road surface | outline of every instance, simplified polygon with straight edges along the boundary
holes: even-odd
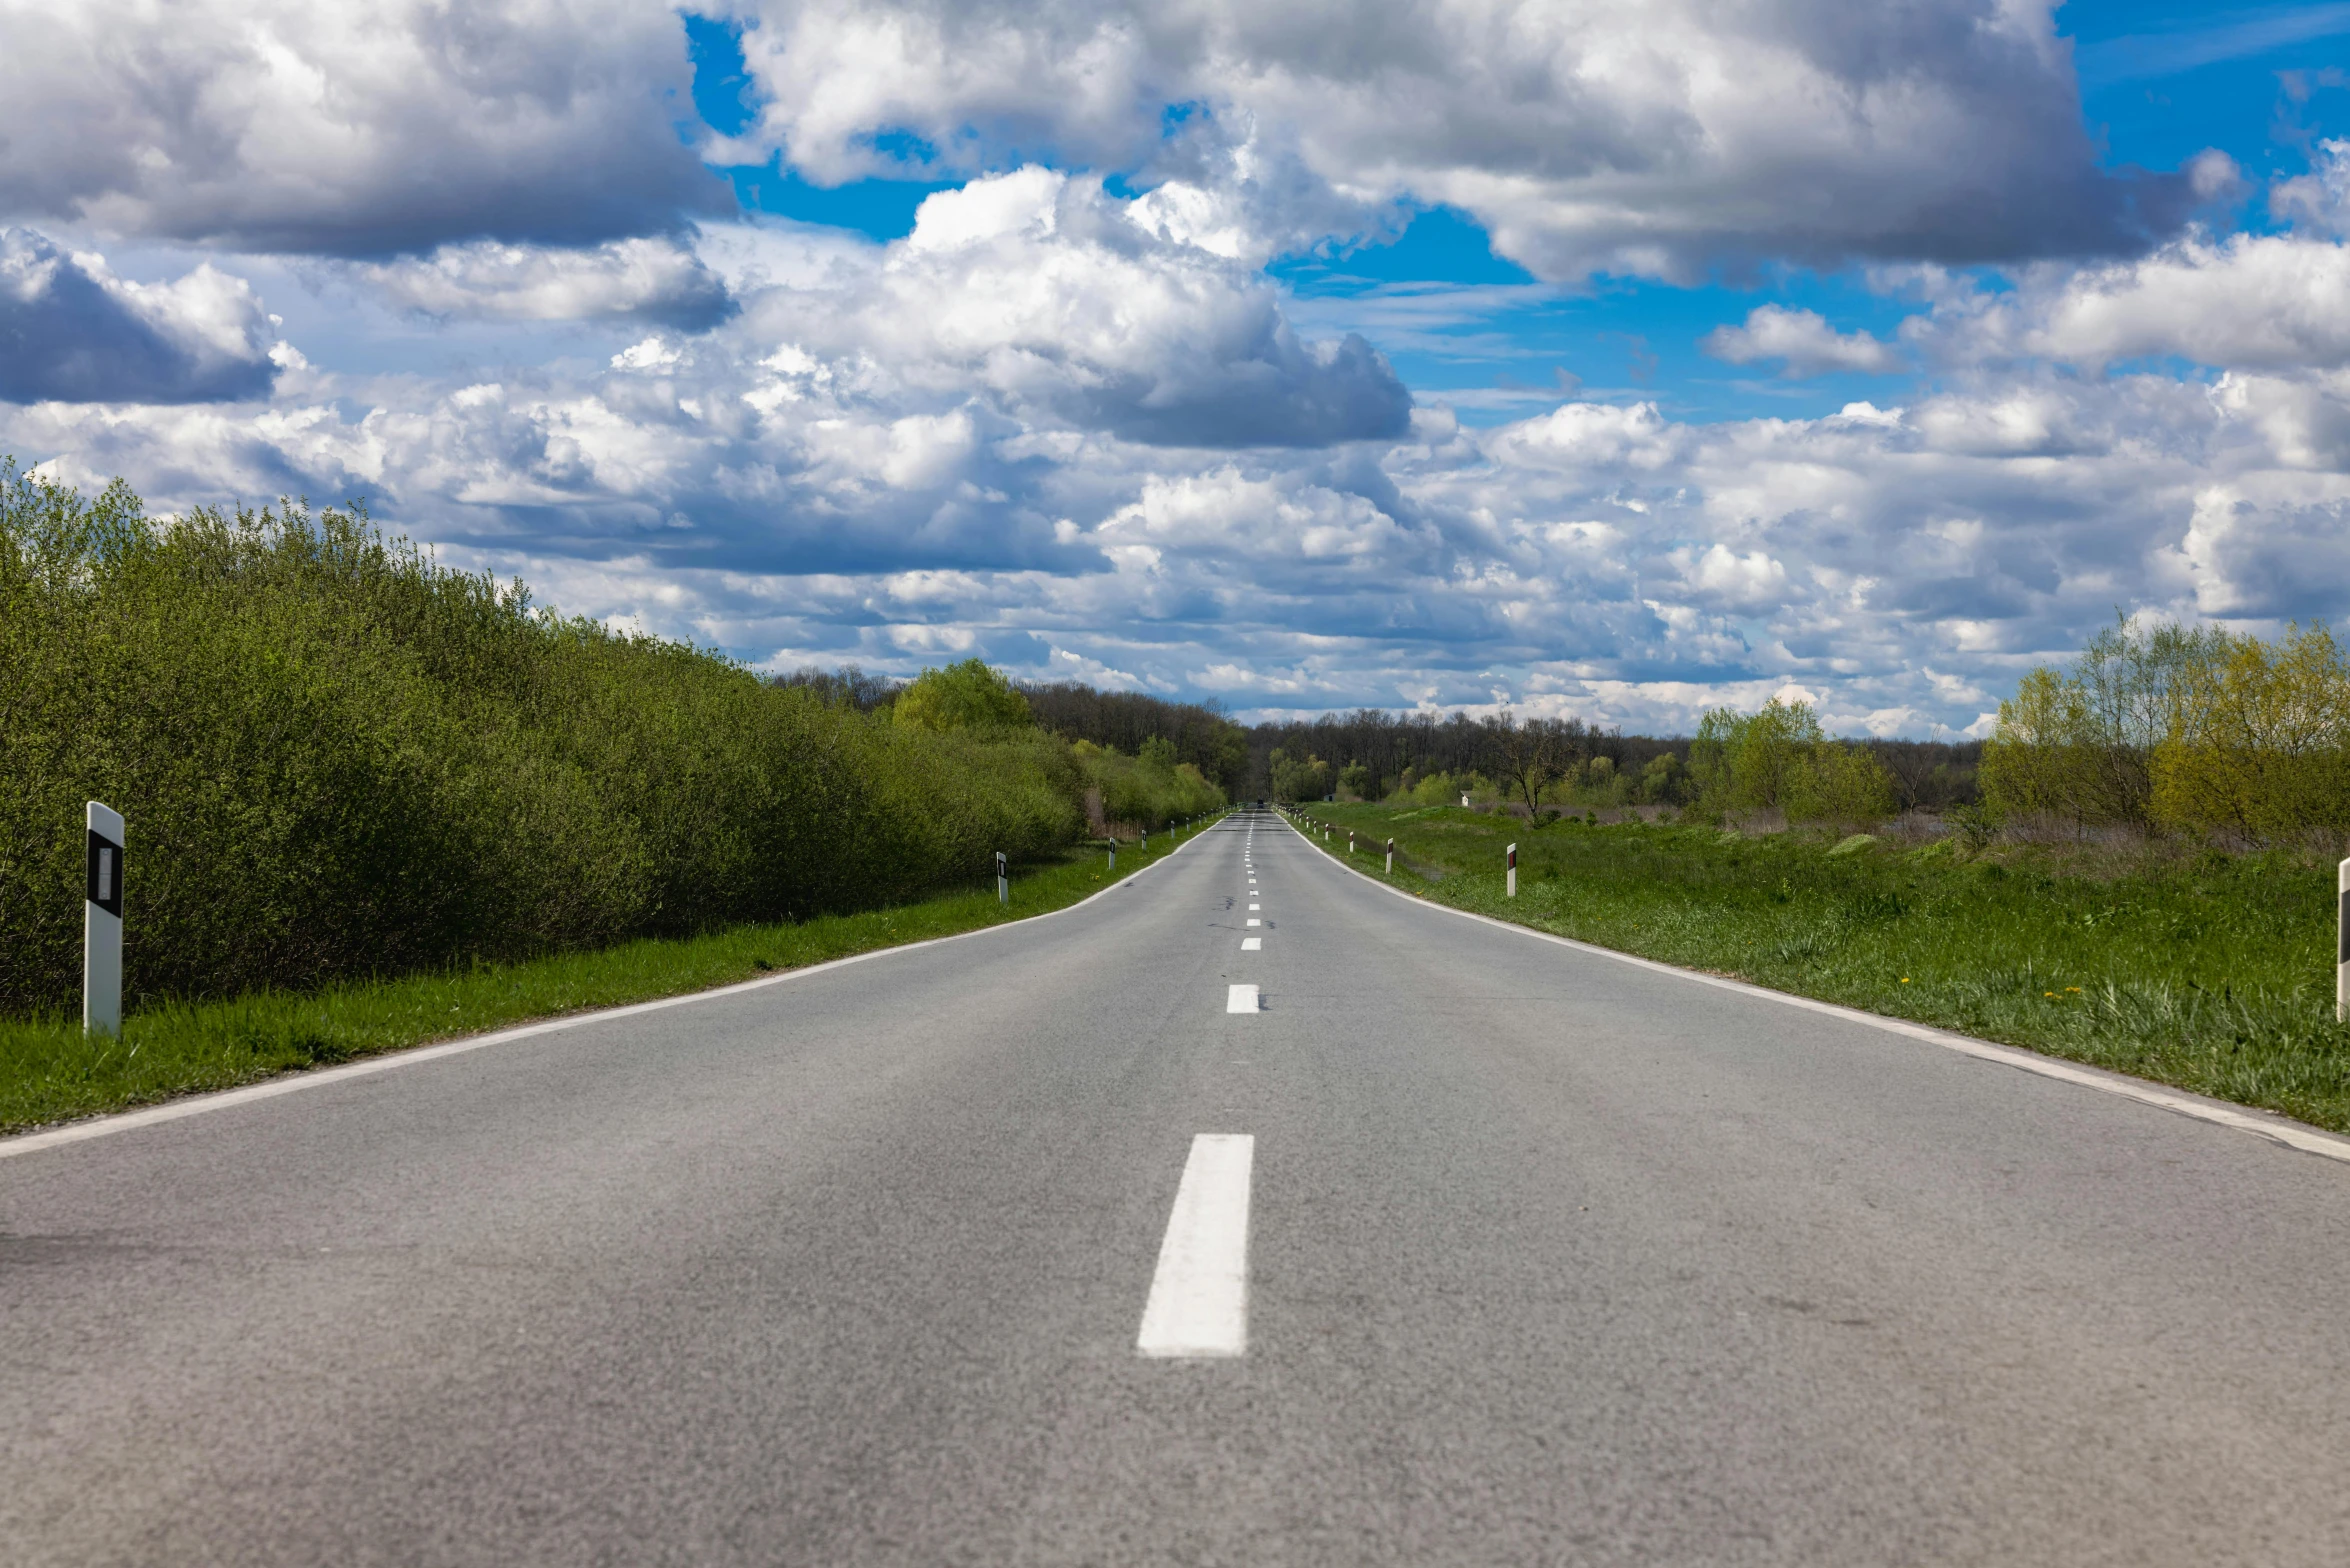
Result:
[[[2350,1167],[2183,1115],[1439,913],[1355,878],[1271,817],[1241,817],[1077,911],[650,1013],[609,1019],[0,1160],[0,1559],[29,1564],[2343,1564],[2350,1548]]]

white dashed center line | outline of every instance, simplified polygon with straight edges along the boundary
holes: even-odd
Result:
[[[1169,1220],[1136,1343],[1140,1355],[1164,1358],[1241,1357],[1246,1347],[1247,1244],[1254,1137],[1240,1134],[1200,1134],[1194,1138]]]
[[[1228,986],[1227,1014],[1253,1014],[1259,1011],[1259,987],[1253,984],[1233,984]]]
[[[1246,927],[1259,927],[1262,923],[1260,919],[1251,918],[1246,921]]]
[[[1243,951],[1258,951],[1262,949],[1262,937],[1245,937],[1241,946]]]

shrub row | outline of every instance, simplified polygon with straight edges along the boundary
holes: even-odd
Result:
[[[996,849],[1031,857],[1077,837],[1084,777],[1067,745],[1037,732],[938,732],[880,721],[802,690],[779,689],[713,654],[540,610],[523,587],[449,570],[371,526],[362,510],[200,511],[162,524],[119,482],[94,500],[0,464],[0,1013],[64,1012],[78,993],[84,799],[106,800],[128,818],[128,1000],[290,987],[868,906],[987,872]]]

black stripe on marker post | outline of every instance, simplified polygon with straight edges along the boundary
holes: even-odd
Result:
[[[95,830],[87,830],[86,897],[87,901],[119,919],[122,915],[123,848]]]

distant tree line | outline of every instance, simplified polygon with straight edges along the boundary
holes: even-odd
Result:
[[[1849,790],[1821,792],[1802,780],[1824,765],[1822,748],[1863,753],[1883,776],[1891,810],[1945,810],[1974,802],[1981,743],[1890,740],[1827,741],[1808,706],[1775,704],[1745,719],[1725,709],[1710,715],[1695,738],[1628,735],[1573,719],[1516,719],[1511,714],[1395,713],[1372,709],[1257,726],[1249,732],[1250,764],[1240,795],[1304,801],[1337,794],[1380,800],[1402,792],[1427,803],[1483,791],[1538,806],[1609,807],[1649,804],[1726,809],[1785,809],[1778,782],[1792,777],[1799,812],[1818,800],[1852,800]],[[1747,752],[1776,759],[1737,770],[1722,759]],[[1779,756],[1790,746],[1804,750],[1800,767]]]

